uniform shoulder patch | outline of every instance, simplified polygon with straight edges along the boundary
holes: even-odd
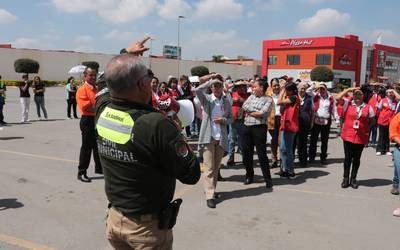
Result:
[[[184,158],[188,155],[190,151],[189,146],[183,139],[180,139],[175,143],[174,148],[175,146],[176,155],[179,157]]]

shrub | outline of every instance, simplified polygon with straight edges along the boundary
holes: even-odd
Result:
[[[334,75],[333,71],[329,68],[324,66],[318,66],[313,69],[312,70],[310,76],[312,81],[327,82],[329,82],[333,80],[334,79]]]
[[[191,68],[191,72],[192,76],[196,76],[201,77],[209,74],[209,69],[207,67],[203,66],[196,66]]]
[[[37,61],[27,58],[21,58],[23,59],[18,59],[14,62],[14,66],[15,72],[20,73],[30,74],[31,73],[38,73],[40,65],[39,64]]]

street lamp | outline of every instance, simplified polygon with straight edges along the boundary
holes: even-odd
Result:
[[[186,18],[183,16],[178,16],[178,40],[177,45],[178,43],[177,50],[177,78],[179,79],[180,75],[179,77],[180,71],[179,73],[180,61],[181,56],[180,45],[180,19]]]
[[[150,46],[149,61],[149,67],[151,71],[152,68],[152,42],[156,39],[150,38]]]

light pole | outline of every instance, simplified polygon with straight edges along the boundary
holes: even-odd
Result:
[[[180,67],[180,59],[181,55],[180,50],[180,19],[186,18],[183,16],[178,16],[178,40],[177,45],[178,43],[177,50],[177,78],[179,79],[180,75],[179,77],[180,71],[179,73]]]
[[[149,61],[149,65],[150,71],[152,68],[152,44],[153,40],[156,40],[152,38],[150,38],[150,46]]]

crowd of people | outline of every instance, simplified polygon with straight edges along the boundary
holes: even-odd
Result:
[[[77,179],[83,182],[92,182],[87,173],[92,153],[95,163],[95,173],[104,174],[106,195],[109,202],[107,225],[107,237],[115,249],[128,249],[132,247],[172,248],[172,232],[182,199],[173,200],[176,180],[192,185],[198,182],[200,175],[200,162],[202,162],[203,182],[206,205],[210,208],[216,208],[219,195],[216,191],[218,180],[224,179],[219,174],[223,157],[228,155],[226,165],[234,165],[239,161],[234,152],[241,154],[244,167],[243,184],[248,185],[254,182],[254,152],[256,152],[266,189],[271,190],[273,186],[270,168],[280,168],[279,174],[281,178],[291,179],[296,178],[295,167],[301,168],[315,163],[317,155],[317,141],[321,141],[319,158],[321,166],[329,163],[328,142],[332,124],[337,123],[343,143],[344,153],[342,188],[358,189],[357,176],[364,147],[376,147],[376,156],[391,155],[390,142],[394,143],[394,175],[391,193],[399,196],[400,144],[400,97],[393,85],[377,83],[366,84],[359,87],[350,87],[339,93],[331,93],[325,83],[306,82],[285,76],[268,80],[257,75],[250,79],[232,79],[217,73],[213,73],[191,80],[185,75],[177,77],[172,76],[161,82],[141,61],[138,56],[148,49],[143,45],[150,37],[132,44],[109,62],[103,75],[96,79],[99,69],[88,66],[83,73],[83,83],[79,88],[72,77],[68,79],[66,87],[67,115],[71,119],[71,108],[74,118],[78,118],[75,108],[79,107],[82,143],[80,152]],[[47,116],[44,99],[45,87],[39,77],[35,75],[32,86],[39,119],[42,111],[46,120]],[[28,121],[30,97],[28,76],[24,75],[19,87],[20,93],[23,123]],[[187,100],[193,103],[195,117],[190,125],[182,123],[178,116],[180,100]],[[6,96],[6,87],[0,80],[0,123],[5,124],[2,112]],[[198,143],[198,154],[194,153],[182,133]],[[271,147],[271,164],[267,154],[267,145]],[[400,217],[400,207],[392,213]],[[295,164],[296,150],[299,162]]]
[[[328,164],[328,142],[332,124],[336,123],[343,142],[344,154],[342,188],[358,188],[357,177],[364,147],[375,147],[377,156],[392,155],[389,145],[391,141],[396,143],[394,150],[396,154],[397,145],[394,133],[395,129],[390,130],[389,126],[400,126],[394,118],[400,110],[400,106],[396,100],[400,98],[395,85],[379,83],[366,84],[359,87],[350,87],[339,93],[331,93],[325,83],[306,82],[299,80],[295,81],[287,75],[268,81],[255,75],[253,79],[240,79],[233,81],[228,77],[224,80],[220,74],[211,74],[201,78],[199,82],[190,82],[186,76],[182,76],[178,82],[175,77],[170,77],[169,81],[152,85],[154,101],[165,95],[178,99],[184,97],[181,87],[192,90],[189,100],[200,101],[201,109],[196,118],[200,120],[199,157],[203,162],[204,186],[208,208],[216,208],[215,193],[222,156],[228,155],[227,165],[235,165],[234,152],[240,152],[245,170],[243,181],[246,186],[254,181],[253,154],[257,153],[262,174],[269,190],[273,185],[269,168],[280,167],[280,177],[290,179],[295,178],[295,167],[302,168],[315,163],[318,154],[320,165]],[[390,192],[395,195],[399,195],[398,160],[394,154],[395,164],[393,182]],[[271,148],[271,163],[268,158],[267,145]],[[317,141],[320,141],[320,150],[317,154]],[[297,152],[298,164],[293,163]],[[159,82],[154,77],[153,82]],[[193,123],[192,128],[197,127]],[[194,130],[188,132],[194,134]]]

